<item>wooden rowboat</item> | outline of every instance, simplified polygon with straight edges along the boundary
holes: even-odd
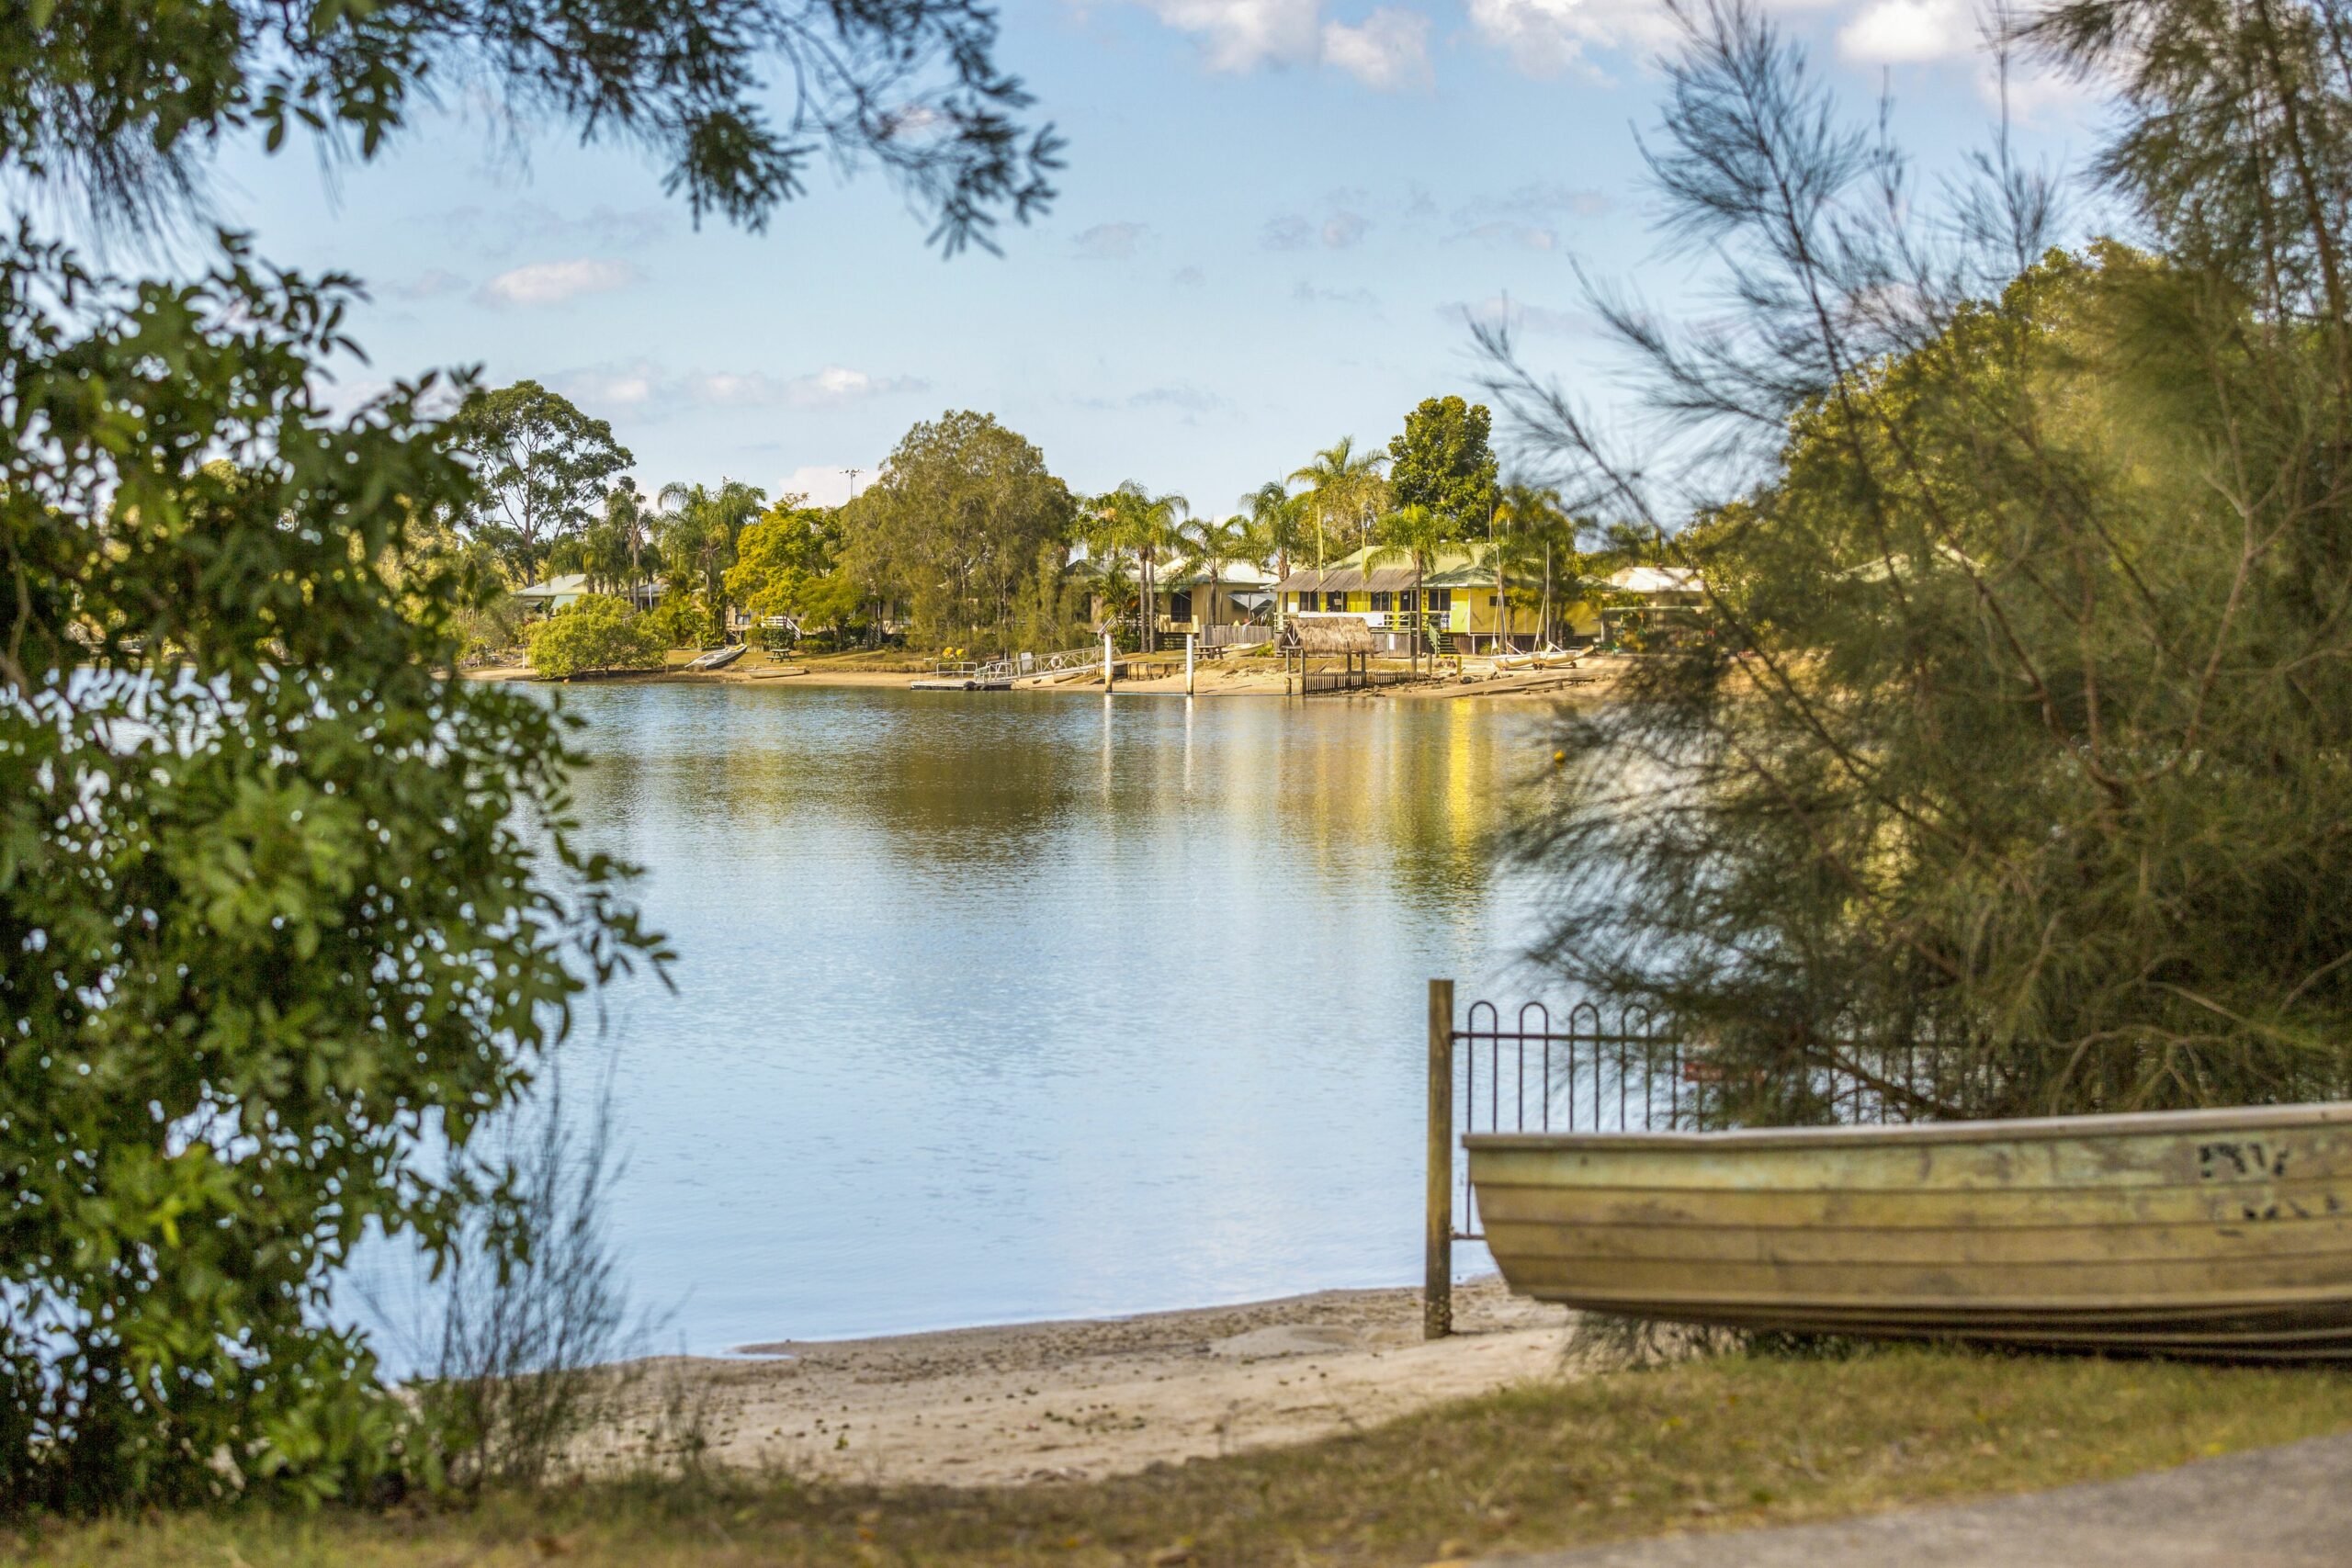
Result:
[[[1908,1125],[1684,1133],[1483,1134],[1464,1139],[1484,1235],[1508,1282],[1518,1292],[1592,1310],[1690,1323],[1877,1337],[1951,1337],[2067,1348],[2271,1359],[2352,1358],[2352,1101],[2278,1107]]]

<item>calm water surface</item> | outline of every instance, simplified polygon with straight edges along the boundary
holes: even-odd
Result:
[[[640,1301],[673,1307],[689,1348],[1238,1301],[1320,1287],[1410,1283],[1419,1277],[1424,981],[1434,974],[1507,989],[1530,914],[1497,878],[1485,840],[1510,791],[1544,756],[1541,715],[1461,703],[1324,703],[678,685],[584,688],[565,698],[588,722],[577,798],[589,841],[646,866],[640,901],[679,953],[676,995],[634,982],[612,994],[605,1031],[576,1047],[571,1077],[610,1072],[628,1168],[616,1199],[616,1235]]]

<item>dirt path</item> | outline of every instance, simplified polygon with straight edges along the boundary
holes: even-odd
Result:
[[[2188,1568],[2223,1563],[2253,1568],[2337,1568],[2352,1560],[2352,1437],[2339,1436],[2212,1459],[2123,1480],[1970,1504],[1899,1512],[1833,1524],[1628,1542],[1600,1549],[1493,1560],[1491,1568]]]
[[[1457,1288],[1457,1337],[1424,1343],[1417,1291],[1333,1292],[1244,1306],[845,1341],[752,1347],[776,1360],[697,1360],[683,1364],[711,1393],[714,1454],[722,1463],[775,1465],[855,1481],[977,1484],[1097,1476],[1256,1447],[1304,1441],[1395,1418],[1431,1404],[1558,1372],[1567,1319],[1562,1310],[1510,1298],[1495,1280]]]

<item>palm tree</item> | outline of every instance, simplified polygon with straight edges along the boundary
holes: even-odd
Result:
[[[1090,549],[1101,547],[1110,553],[1132,553],[1138,563],[1139,644],[1144,652],[1155,651],[1157,606],[1154,568],[1159,558],[1175,546],[1182,520],[1189,514],[1189,502],[1174,491],[1153,497],[1137,480],[1130,479],[1086,504],[1091,522],[1086,532]]]
[[[739,481],[724,480],[716,491],[699,483],[671,482],[661,491],[662,546],[673,589],[682,585],[701,591],[709,612],[722,631],[725,620],[724,575],[736,559],[737,542],[744,527],[756,519],[765,503],[764,491]]]
[[[1324,566],[1327,525],[1343,520],[1363,529],[1379,510],[1385,488],[1380,470],[1388,458],[1379,451],[1356,451],[1352,436],[1345,436],[1333,446],[1317,453],[1315,461],[1291,474],[1290,480],[1307,487],[1301,498],[1315,525],[1317,570]]]
[[[1240,516],[1230,516],[1219,522],[1201,517],[1179,525],[1177,532],[1182,544],[1193,555],[1196,567],[1204,563],[1207,569],[1208,602],[1214,625],[1216,594],[1221,584],[1221,568],[1225,563],[1243,558],[1249,547],[1250,525]]]
[[[1419,672],[1420,628],[1427,624],[1423,605],[1422,580],[1440,550],[1453,535],[1451,520],[1438,515],[1423,505],[1415,502],[1385,516],[1378,525],[1380,543],[1365,558],[1367,568],[1393,560],[1408,560],[1413,569],[1417,624],[1412,646],[1413,671]]]
[[[604,524],[615,536],[627,557],[627,581],[632,590],[643,580],[642,555],[650,538],[646,511],[632,477],[623,476],[605,498]]]

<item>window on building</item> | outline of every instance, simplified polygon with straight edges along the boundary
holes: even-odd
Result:
[[[1453,592],[1451,589],[1441,588],[1427,590],[1428,607],[1432,613],[1442,614],[1449,613],[1452,607]]]
[[[1398,595],[1399,608],[1408,613],[1415,611],[1418,607],[1416,591],[1402,591]]]
[[[1326,611],[1338,612],[1345,611],[1346,606],[1346,594],[1342,592],[1330,592],[1324,595]]]
[[[1384,591],[1373,591],[1369,596],[1370,609],[1374,612],[1387,612],[1393,608],[1392,602],[1395,596],[1392,592]]]

